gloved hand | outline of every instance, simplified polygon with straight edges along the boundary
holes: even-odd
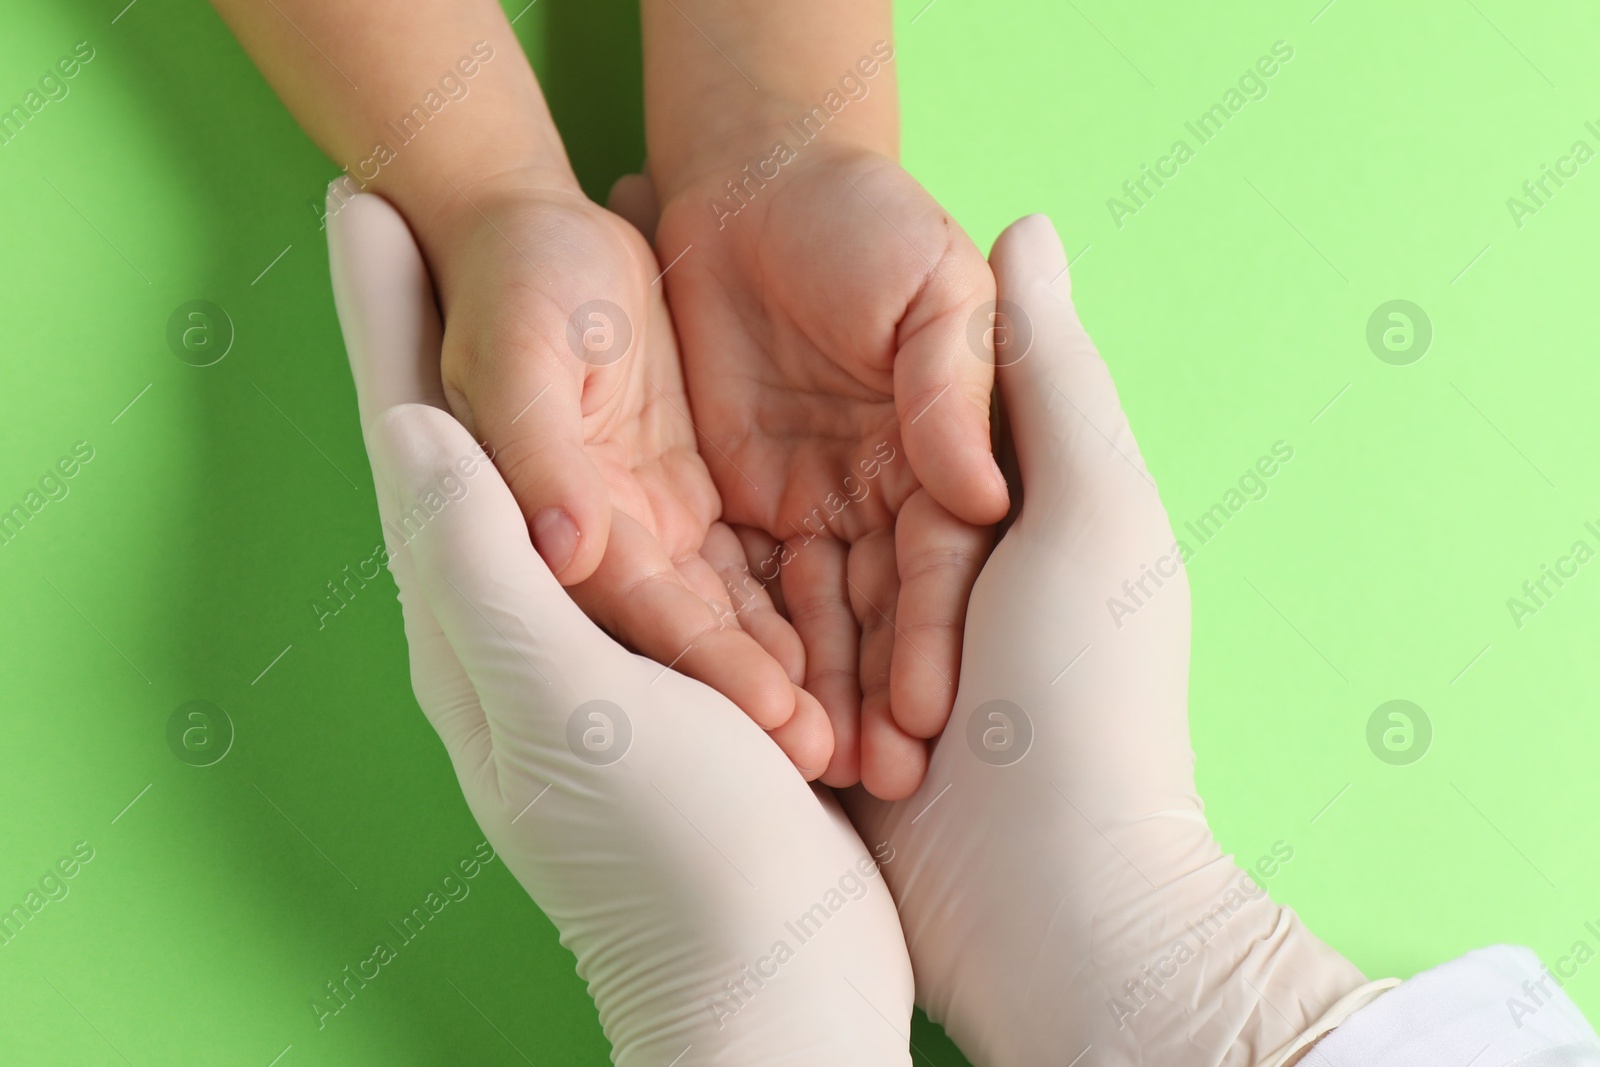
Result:
[[[427,271],[403,219],[380,198],[360,195],[331,218],[329,230],[334,289],[357,388],[392,573],[399,589],[417,699],[446,746],[469,806],[488,839],[574,952],[619,1065],[701,1065],[907,1065],[912,989],[909,963],[891,901],[873,860],[836,805],[806,784],[769,737],[726,698],[702,684],[622,648],[583,615],[535,551],[517,503],[493,465],[443,406],[438,374],[440,330]]]
[[[854,792],[846,804],[866,840],[890,842],[897,858],[886,871],[911,951],[919,1002],[979,1067],[1035,1067],[1043,1063],[1178,1067],[1269,1062],[1365,978],[1223,854],[1208,829],[1193,777],[1186,716],[1191,604],[1179,550],[1106,368],[1074,312],[1062,246],[1046,218],[1017,221],[997,241],[992,256],[1003,316],[998,378],[1021,469],[1022,510],[979,576],[969,607],[957,703],[918,793],[894,805]],[[1135,608],[1131,615],[1109,609],[1112,596]],[[1353,1011],[1370,989],[1339,1008]]]

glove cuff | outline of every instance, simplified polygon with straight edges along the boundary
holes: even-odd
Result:
[[[1401,984],[1401,978],[1387,978],[1369,982],[1340,998],[1328,1010],[1300,1035],[1261,1062],[1257,1067],[1281,1067],[1385,992]]]

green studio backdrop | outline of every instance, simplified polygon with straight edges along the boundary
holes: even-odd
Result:
[[[1600,493],[1594,305],[1600,213],[1600,12],[1579,3],[1235,2],[1220,10],[1173,2],[912,0],[896,11],[906,164],[985,247],[1018,214],[1047,211],[1065,234],[1076,301],[1107,358],[1190,561],[1195,617],[1192,717],[1199,781],[1220,840],[1246,864],[1288,850],[1267,886],[1371,975],[1410,974],[1486,942],[1526,942],[1552,961],[1600,942],[1596,809]],[[1,910],[39,894],[45,905],[0,948],[0,1062],[46,1064],[604,1064],[607,1050],[570,956],[502,865],[490,861],[426,925],[398,930],[482,840],[409,687],[399,611],[387,575],[334,602],[327,585],[368,564],[381,538],[315,210],[336,168],[304,138],[207,5],[165,0],[11,4],[0,21],[0,111],[20,102],[80,41],[93,58],[0,149],[0,314],[7,359],[0,401],[0,510],[22,503],[30,518],[0,546]],[[643,159],[637,16],[624,1],[545,0],[517,19],[591,196]],[[383,940],[399,945],[395,959],[321,1024],[312,1002]],[[168,327],[192,300],[221,309],[203,359]],[[964,1063],[934,1026],[917,1020],[917,1063]],[[1570,974],[1570,995],[1600,1016],[1600,965]],[[1271,478],[1248,475],[1277,450]]]

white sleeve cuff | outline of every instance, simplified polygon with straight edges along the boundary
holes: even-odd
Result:
[[[1473,951],[1414,977],[1362,1007],[1320,1041],[1301,1062],[1300,1067],[1508,1067],[1600,1067],[1600,1038],[1562,989],[1562,978],[1545,967],[1530,949],[1502,945]]]

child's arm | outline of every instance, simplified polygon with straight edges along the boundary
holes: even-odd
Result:
[[[442,255],[446,234],[463,214],[470,214],[474,187],[493,179],[517,178],[554,189],[576,191],[577,184],[533,71],[496,0],[354,0],[333,5],[318,0],[213,0],[213,4],[291,113],[315,142],[366,190],[380,193],[402,210],[431,260]]]
[[[892,5],[884,0],[814,0],[753,4],[735,0],[645,0],[641,3],[647,109],[646,118],[652,176],[664,203],[709,170],[736,180],[743,165],[772,146],[773,137],[794,136],[784,126],[823,102],[844,75],[853,75],[870,90],[825,118],[828,142],[847,142],[896,160],[899,152],[899,111],[894,73],[883,69],[884,46],[893,40]],[[856,69],[864,56],[872,75]]]

